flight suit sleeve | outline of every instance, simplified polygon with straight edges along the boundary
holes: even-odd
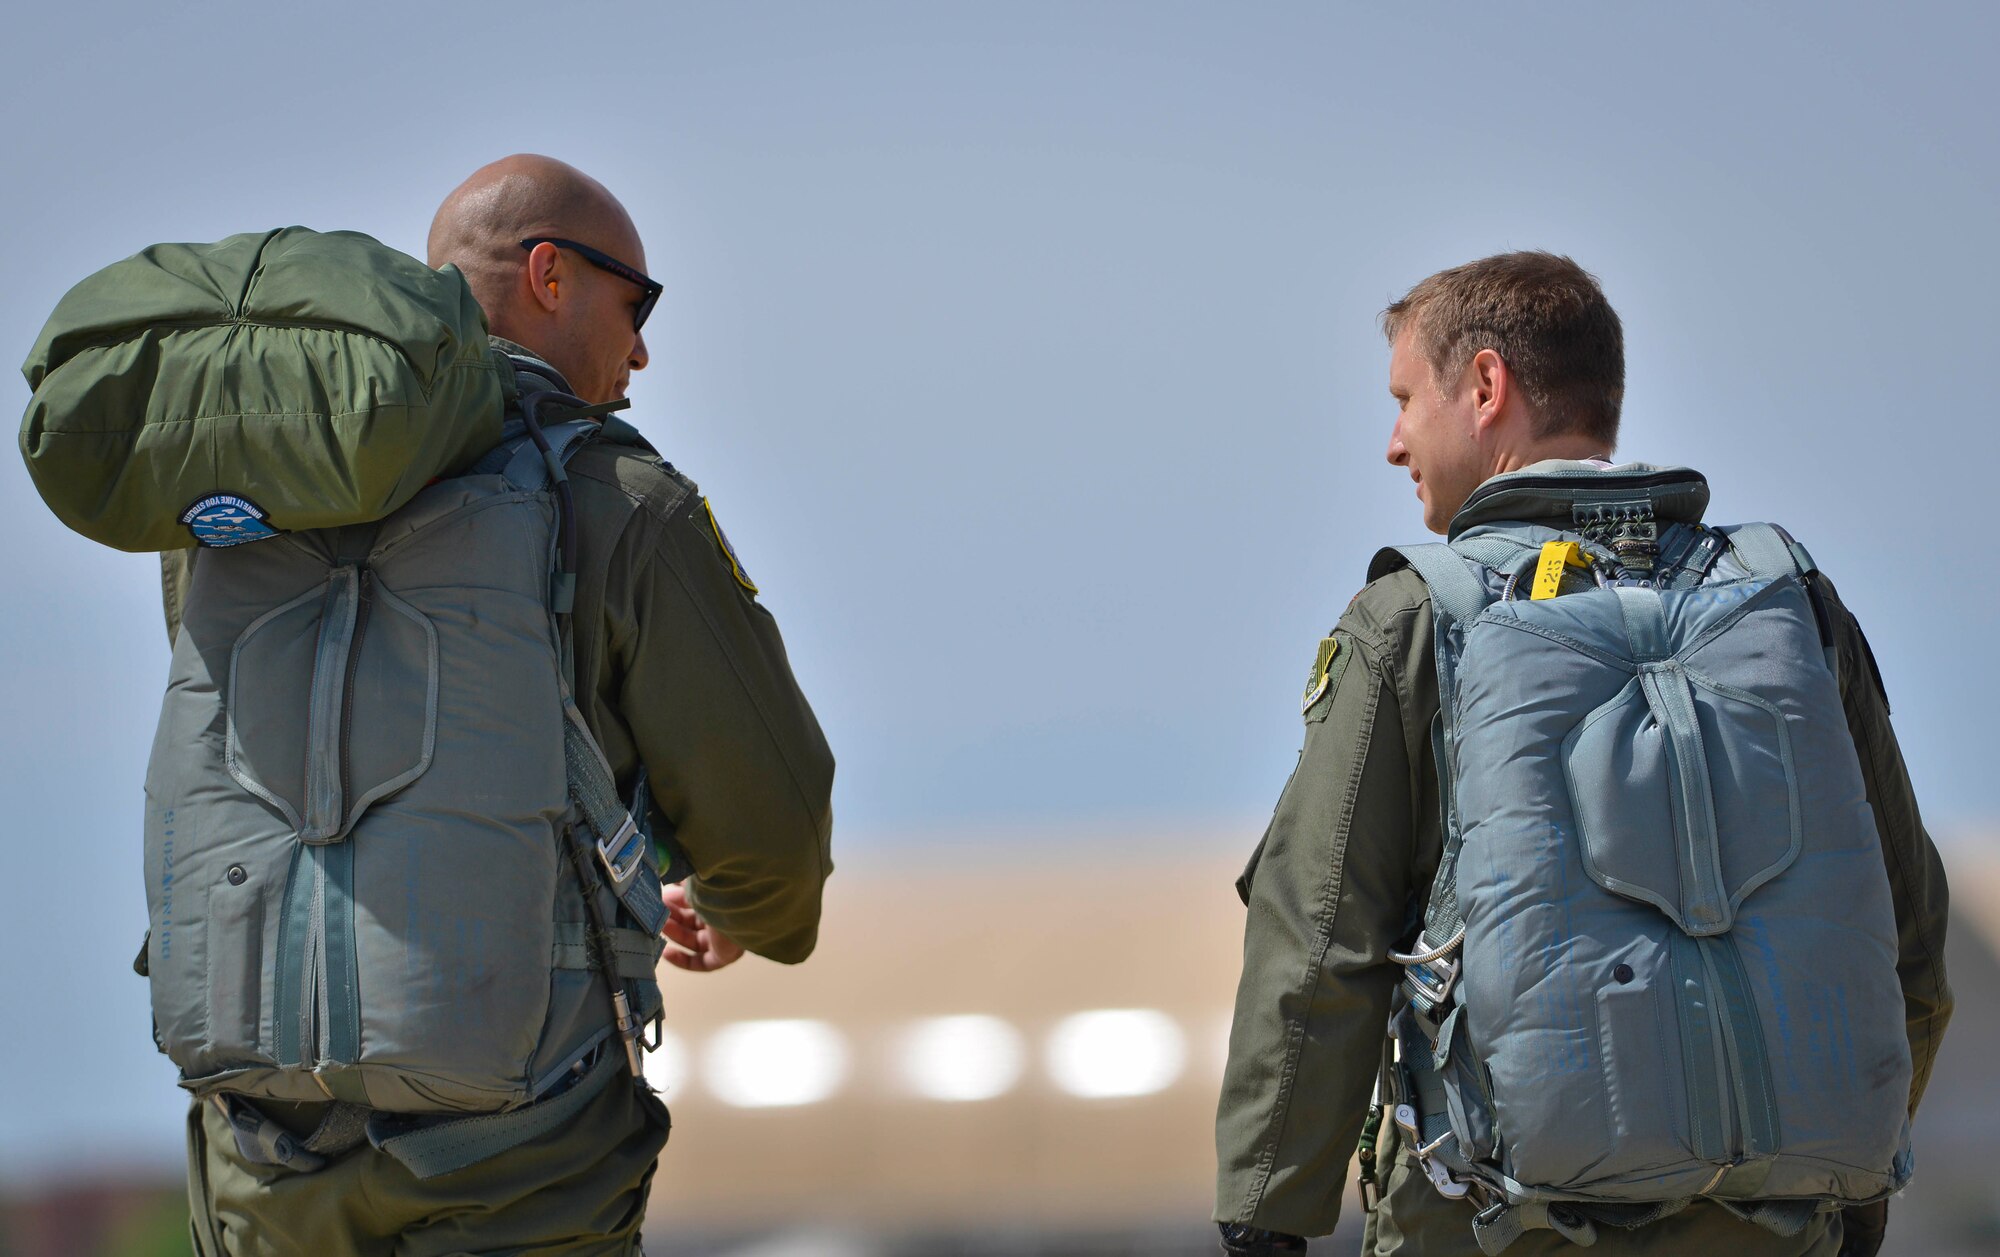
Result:
[[[777,625],[724,545],[704,501],[696,496],[627,538],[636,552],[619,565],[629,573],[625,622],[612,644],[619,659],[618,706],[647,772],[653,797],[694,870],[688,882],[690,902],[705,920],[751,951],[782,963],[800,962],[815,948],[824,879],[829,875],[833,760],[822,731],[793,675]]]
[[[1943,964],[1950,897],[1941,858],[1924,826],[1890,718],[1890,706],[1873,653],[1856,619],[1841,602],[1832,584],[1821,574],[1814,577],[1823,598],[1835,641],[1843,703],[1880,838],[1895,909],[1899,949],[1898,971],[1905,999],[1907,1028],[1913,1066],[1909,1108],[1913,1117],[1925,1089],[1954,1004]]]
[[[189,549],[160,552],[163,607],[170,648],[177,636],[183,608],[192,574],[192,568],[195,551]]]
[[[1329,1234],[1338,1222],[1343,1186],[1378,1069],[1391,996],[1401,972],[1386,956],[1408,927],[1414,879],[1411,846],[1418,795],[1393,654],[1359,632],[1352,609],[1334,632],[1333,682],[1307,706],[1305,740],[1299,761],[1238,889],[1247,906],[1243,959],[1216,1127],[1218,1178],[1216,1220],[1302,1236]]]

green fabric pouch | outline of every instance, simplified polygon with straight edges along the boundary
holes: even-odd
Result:
[[[94,540],[128,552],[233,545],[288,532],[376,520],[394,511],[432,479],[459,471],[499,440],[504,395],[481,309],[455,268],[437,271],[362,234],[289,227],[204,245],[160,244],[93,274],[64,295],[22,368],[33,393],[21,430],[20,447],[39,493],[64,524]]]

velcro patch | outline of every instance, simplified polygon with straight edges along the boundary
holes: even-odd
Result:
[[[245,497],[218,492],[197,500],[179,516],[179,522],[188,527],[199,545],[220,548],[262,540],[278,535],[278,531],[266,522],[266,513]]]

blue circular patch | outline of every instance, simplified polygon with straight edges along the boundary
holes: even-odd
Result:
[[[211,547],[226,547],[265,539],[278,535],[277,530],[265,522],[266,513],[246,498],[230,494],[214,494],[196,501],[180,515],[180,522],[189,528],[198,544]]]

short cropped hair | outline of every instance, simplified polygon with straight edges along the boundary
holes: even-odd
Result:
[[[1500,254],[1445,270],[1424,279],[1381,314],[1382,329],[1393,345],[1405,328],[1415,327],[1415,345],[1444,385],[1454,381],[1481,349],[1493,349],[1507,364],[1531,406],[1536,437],[1579,434],[1598,438],[1609,449],[1615,445],[1624,390],[1623,327],[1595,278],[1569,258],[1539,250]]]

